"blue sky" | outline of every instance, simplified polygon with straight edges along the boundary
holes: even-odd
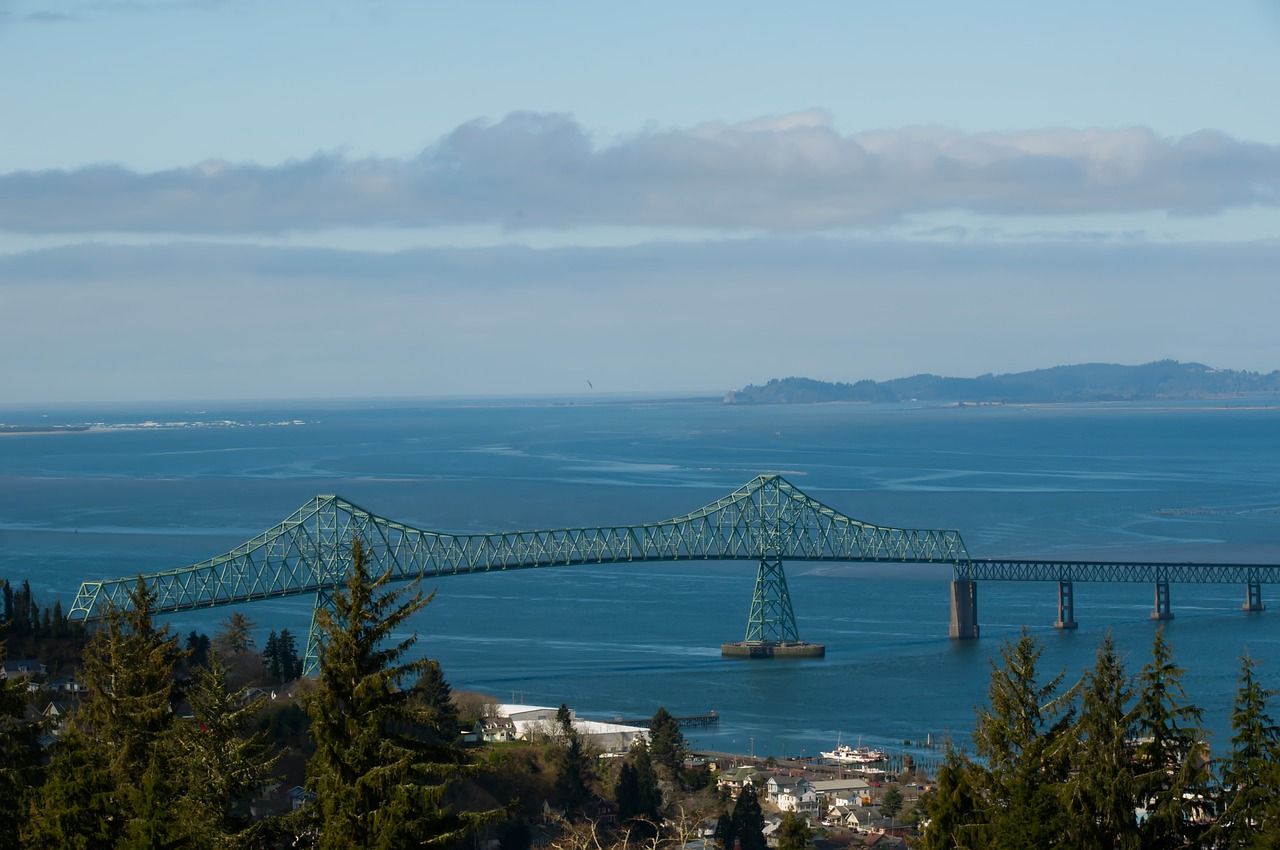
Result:
[[[0,397],[15,403],[289,396],[573,393],[591,384],[604,391],[723,390],[792,373],[830,379],[885,378],[922,371],[973,374],[1093,360],[1139,362],[1168,356],[1261,371],[1280,367],[1280,275],[1280,109],[1280,3],[1184,3],[475,3],[0,0],[0,363]]]

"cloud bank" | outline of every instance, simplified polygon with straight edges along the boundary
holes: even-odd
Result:
[[[880,379],[927,371],[969,375],[1090,361],[1141,363],[1165,357],[1267,371],[1280,366],[1280,338],[1273,331],[1280,305],[1280,244],[930,244],[801,238],[767,238],[616,247],[422,249],[393,253],[195,243],[139,246],[83,245],[0,257],[0,363],[0,395],[6,403],[154,398],[514,394],[598,391],[724,390],[788,374],[833,380]]]
[[[965,133],[939,128],[913,128],[841,134],[824,113],[809,112],[747,122],[650,131],[596,145],[587,130],[566,114],[515,113],[495,123],[476,121],[462,125],[412,158],[352,158],[331,152],[273,166],[215,161],[145,174],[114,165],[0,174],[0,230],[30,234],[112,232],[210,234],[300,232],[327,228],[499,224],[511,229],[610,226],[693,228],[796,233],[891,224],[913,214],[955,209],[985,214],[1046,215],[1155,211],[1178,215],[1210,215],[1227,209],[1280,204],[1280,148],[1208,130],[1177,138],[1162,138],[1147,129],[1043,129],[1018,132]]]

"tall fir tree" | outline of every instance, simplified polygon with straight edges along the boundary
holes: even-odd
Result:
[[[1139,828],[1143,850],[1163,850],[1193,845],[1206,827],[1203,813],[1209,797],[1208,751],[1204,743],[1200,709],[1189,702],[1181,683],[1183,672],[1172,660],[1172,650],[1164,637],[1164,629],[1159,627],[1154,635],[1151,660],[1143,667],[1138,679],[1138,695],[1134,711],[1138,744],[1136,749],[1138,801],[1144,812]]]
[[[279,655],[282,683],[297,679],[302,676],[302,661],[298,654],[296,638],[288,629],[283,629],[278,636],[277,651]]]
[[[635,771],[638,791],[638,812],[640,816],[653,821],[658,821],[663,805],[663,797],[647,743],[642,737],[634,742],[629,753]]]
[[[639,788],[635,769],[629,761],[622,761],[614,786],[614,799],[618,812],[618,820],[624,823],[636,817],[640,813],[639,794]]]
[[[1037,667],[1043,650],[1025,629],[1018,640],[1001,648],[1001,662],[992,664],[988,706],[979,710],[974,736],[976,752],[986,760],[986,769],[980,773],[989,825],[988,839],[991,850],[1019,850],[1033,846],[1042,850],[1066,846],[1063,838],[1068,818],[1061,801],[1060,784],[1066,779],[1070,766],[1067,746],[1072,716],[1069,701],[1071,694],[1061,692],[1062,674],[1041,683]]]
[[[1067,825],[1069,841],[1080,850],[1137,850],[1140,841],[1135,811],[1138,805],[1138,788],[1133,749],[1134,727],[1133,693],[1130,679],[1124,670],[1109,632],[1099,646],[1094,666],[1086,677],[1082,691],[1080,715],[1075,725],[1075,745],[1072,759],[1075,769],[1067,785],[1069,818]]]
[[[557,737],[559,748],[557,754],[556,775],[554,784],[557,797],[567,814],[584,814],[590,798],[593,775],[593,757],[588,751],[582,736],[573,726],[571,713],[563,703],[557,713]]]
[[[665,707],[660,707],[650,721],[650,754],[654,764],[660,766],[668,772],[673,781],[680,783],[683,768],[683,764],[687,751],[687,745],[678,723]]]
[[[262,653],[264,675],[268,683],[274,685],[280,684],[284,678],[284,672],[282,668],[279,650],[279,639],[277,634],[273,629],[266,639]]]
[[[153,595],[140,576],[130,595],[130,608],[108,612],[103,625],[94,635],[86,648],[81,676],[87,692],[86,699],[74,720],[108,754],[112,772],[125,783],[135,780],[145,772],[151,761],[151,751],[156,741],[172,724],[175,693],[174,666],[183,656],[176,637],[165,628],[157,630],[152,619]]]
[[[27,800],[38,783],[41,754],[39,743],[40,726],[26,717],[27,699],[22,681],[15,679],[0,679],[0,847],[19,847],[19,828],[25,817]],[[6,660],[6,644],[0,640],[0,665]]]
[[[1222,766],[1219,815],[1213,831],[1217,846],[1228,848],[1264,849],[1280,846],[1280,730],[1267,711],[1267,702],[1275,693],[1263,687],[1256,676],[1254,660],[1246,653],[1241,659],[1239,682],[1231,716],[1232,750]]]
[[[435,660],[431,659],[412,689],[414,697],[431,715],[430,729],[443,740],[453,742],[458,736],[460,722],[457,709],[452,700],[452,689],[444,676],[441,665]]]
[[[183,654],[168,629],[157,629],[152,620],[153,595],[140,577],[130,595],[130,608],[110,611],[85,648],[81,677],[87,692],[84,703],[72,719],[71,730],[57,743],[48,778],[32,804],[27,843],[34,848],[63,846],[103,848],[176,847],[175,783],[165,741],[174,721],[174,669]]]
[[[726,812],[720,814],[717,819],[714,838],[717,846],[723,850],[734,850],[736,836],[734,820],[730,813]]]
[[[188,662],[191,667],[207,667],[210,662],[211,639],[207,635],[193,630],[188,633],[185,642],[185,649],[188,654]]]
[[[268,751],[263,733],[250,733],[249,727],[266,703],[265,697],[249,698],[247,688],[230,690],[226,667],[215,657],[208,668],[196,668],[187,694],[192,710],[192,718],[176,725],[172,738],[177,785],[181,790],[177,804],[182,816],[182,833],[187,847],[214,850],[237,846],[255,831],[243,803],[269,779],[275,759]]]
[[[225,656],[232,656],[248,652],[256,646],[252,633],[255,624],[243,613],[236,611],[229,615],[223,626],[215,635],[213,639],[213,646],[221,654]]]
[[[805,817],[792,811],[788,811],[783,813],[778,832],[777,850],[804,850],[809,846],[812,836],[812,832]]]
[[[28,808],[28,815],[22,827],[22,843],[13,845],[33,850],[98,850],[117,847],[127,825],[121,803],[122,792],[111,772],[106,752],[73,725],[55,745],[44,783],[39,787]]]
[[[429,725],[428,711],[412,702],[406,682],[423,674],[429,660],[404,660],[417,639],[413,636],[387,646],[400,625],[430,602],[417,588],[389,590],[390,572],[372,576],[359,539],[352,543],[351,570],[344,586],[333,594],[334,611],[318,610],[316,621],[325,641],[318,682],[305,701],[317,750],[308,765],[308,785],[315,795],[320,850],[384,850],[456,843],[497,813],[454,812],[443,801],[449,782],[463,771],[463,758],[457,748],[413,734],[415,729]]]
[[[767,850],[767,844],[763,833],[764,819],[756,790],[751,783],[746,783],[739,792],[731,815],[735,838],[742,850]]]
[[[921,850],[976,850],[983,847],[986,839],[983,830],[985,823],[973,777],[975,766],[954,749],[949,749],[938,772],[936,786],[923,804],[928,823],[922,832]]]

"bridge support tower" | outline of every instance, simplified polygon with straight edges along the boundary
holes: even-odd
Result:
[[[1169,592],[1169,586],[1167,581],[1162,580],[1155,583],[1154,600],[1154,608],[1151,614],[1151,619],[1163,621],[1172,620],[1174,616],[1171,610]]]
[[[330,590],[321,589],[316,594],[303,662],[303,675],[309,677],[318,676],[321,657],[323,650],[323,637],[320,625],[317,621],[317,613],[324,608],[332,617],[335,607]]]
[[[1059,630],[1072,630],[1077,629],[1078,625],[1074,618],[1074,606],[1073,585],[1071,581],[1058,580],[1058,618],[1054,625]]]
[[[951,618],[949,634],[952,639],[975,639],[979,637],[979,629],[977,617],[977,583],[969,579],[954,579],[951,584]]]
[[[1247,612],[1259,612],[1263,611],[1265,607],[1262,601],[1260,583],[1257,581],[1250,581],[1246,586],[1246,599],[1242,609]]]
[[[734,657],[824,657],[825,645],[803,642],[799,638],[782,562],[776,555],[768,555],[760,559],[744,640],[740,642],[722,644],[722,655]]]

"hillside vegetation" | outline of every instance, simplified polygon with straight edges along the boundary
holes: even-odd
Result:
[[[924,374],[884,381],[862,380],[854,383],[826,382],[800,377],[774,379],[763,385],[750,385],[727,394],[724,401],[731,404],[773,404],[848,401],[866,402],[923,401],[954,402],[1033,403],[1195,399],[1221,398],[1255,394],[1280,394],[1280,369],[1269,373],[1217,369],[1201,364],[1164,360],[1136,366],[1097,363],[1068,365],[1023,372],[963,378]]]

